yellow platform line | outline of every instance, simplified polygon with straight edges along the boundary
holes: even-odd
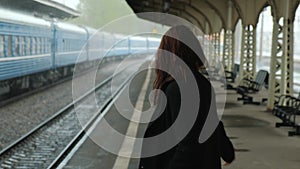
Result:
[[[126,136],[132,136],[130,137],[125,137],[125,138],[120,149],[119,154],[114,164],[113,169],[127,169],[129,165],[130,159],[129,157],[131,156],[133,149],[135,141],[134,137],[137,135],[138,127],[139,124],[131,121],[129,124],[126,134]],[[151,71],[152,70],[148,69],[146,78],[144,82],[137,101],[135,106],[135,110],[133,114],[132,119],[140,119],[141,115],[141,112],[140,114],[139,110],[142,111],[143,109],[145,99],[147,90],[149,85],[150,79]]]

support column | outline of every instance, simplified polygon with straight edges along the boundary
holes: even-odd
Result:
[[[217,49],[217,56],[219,59],[221,54],[220,47],[220,33],[217,33],[216,41]]]
[[[234,63],[234,35],[232,31],[230,30],[226,30],[224,38],[224,42],[223,55],[223,64],[224,70],[231,71],[233,71],[232,70]]]
[[[213,43],[214,51],[213,62],[216,67],[217,63],[218,61],[219,63],[220,53],[220,34],[218,33],[214,33],[213,36]]]
[[[274,17],[273,37],[272,42],[272,52],[270,70],[269,86],[268,109],[272,110],[274,107],[275,98],[281,95],[288,95],[293,96],[294,91],[293,86],[293,73],[294,65],[293,61],[294,61],[293,55],[294,33],[294,13],[291,13],[290,10],[291,6],[299,4],[296,3],[291,5],[291,1],[285,1],[283,8],[279,8],[283,11],[283,15],[280,17]]]
[[[281,84],[285,84],[286,85],[281,85],[281,89],[280,93],[283,94],[285,94],[293,96],[293,67],[294,69],[293,60],[294,62],[293,53],[293,21],[292,21],[289,19],[284,19],[284,25],[283,29],[284,33],[284,40],[283,38],[284,45],[284,50],[283,55],[284,53],[284,58],[281,59],[285,61],[285,65],[282,67],[285,69],[282,73],[284,74],[284,80],[282,76],[281,80]]]
[[[214,45],[214,34],[210,34],[209,37],[210,41],[209,39],[209,59],[210,65],[212,69],[211,71],[213,71],[215,69],[216,65],[216,59]]]
[[[240,81],[245,78],[248,79],[253,79],[255,75],[256,69],[256,27],[255,27],[252,25],[246,25],[248,26],[243,26],[242,37],[241,55],[240,66],[239,79]]]
[[[232,22],[232,7],[233,5],[231,0],[228,0],[228,10],[227,21],[227,25],[226,29],[224,33],[224,39],[223,56],[223,60],[222,58],[224,70],[231,71],[232,71],[234,63],[234,33],[231,28]]]
[[[281,63],[283,39],[282,27],[276,19],[274,19],[273,29],[272,42],[271,61],[270,66],[269,85],[268,104],[268,109],[272,110],[274,105],[275,97],[276,96],[277,98],[280,94],[280,84],[279,79],[281,75]],[[279,75],[279,78],[276,77],[278,77]]]
[[[268,109],[273,109],[275,100],[275,97],[278,97],[283,94],[288,95],[293,95],[293,66],[294,68],[293,61],[293,22],[290,21],[290,19],[286,19],[280,18],[282,19],[278,21],[274,21],[273,31],[272,48],[271,63],[270,67],[269,90]]]

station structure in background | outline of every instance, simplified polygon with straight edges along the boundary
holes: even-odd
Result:
[[[293,31],[296,10],[299,5],[299,0],[126,0],[135,13],[139,13],[146,12],[162,12],[171,14],[186,19],[200,28],[206,36],[208,35],[213,39],[212,43],[215,48],[208,56],[212,58],[211,64],[214,66],[216,59],[220,54],[220,35],[222,30],[224,30],[222,62],[225,70],[232,71],[234,64],[234,34],[237,23],[241,18],[242,26],[242,36],[240,58],[240,64],[239,79],[247,78],[252,80],[255,76],[256,70],[256,32],[259,16],[266,6],[270,6],[273,18],[273,33],[269,83],[268,88],[269,92],[267,109],[273,109],[275,97],[284,94],[289,95],[293,95],[293,65],[294,59],[293,55],[294,41],[294,29]],[[160,23],[162,22],[161,18],[143,18],[145,19]],[[139,17],[144,17],[144,14]]]

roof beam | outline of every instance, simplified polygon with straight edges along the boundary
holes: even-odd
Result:
[[[192,5],[191,7],[190,4],[182,1],[178,2],[180,3],[175,3],[171,4],[171,8],[175,8],[181,11],[183,12],[181,13],[188,15],[188,16],[194,18],[192,19],[196,21],[198,27],[203,31],[201,32],[205,32],[205,23],[208,22],[208,18],[200,11],[195,10]],[[210,24],[209,26],[211,26]],[[211,27],[210,28],[211,30]]]
[[[222,21],[223,27],[223,28],[228,29],[234,31],[239,19],[239,15],[235,7],[232,8],[231,18],[228,18],[229,8],[229,1],[232,1],[230,0],[205,0],[205,1],[211,8],[215,10],[215,11],[219,16]],[[231,20],[231,22],[228,21]]]
[[[299,2],[300,0],[290,0],[288,9],[290,10],[286,11],[287,7],[286,8],[287,3],[286,0],[268,0],[268,1],[270,4],[272,10],[272,14],[273,16],[277,21],[278,22],[281,17],[286,17],[287,14],[288,16],[288,18],[292,21],[294,21],[297,8],[299,6]]]
[[[252,1],[246,0],[232,0],[237,11],[238,11],[239,15],[242,19],[242,24],[243,26],[252,25],[255,27],[257,26],[259,16],[262,10],[268,5],[268,1],[266,0],[250,0]]]
[[[194,18],[197,20],[198,25],[202,25],[199,28],[206,34],[208,34],[212,32],[212,27],[211,21],[204,12],[199,9],[198,7],[193,4],[192,4],[191,0],[180,0],[176,1],[172,1],[172,2],[170,5],[171,10],[173,8],[181,9],[181,11],[185,11],[185,13],[189,13]],[[208,30],[206,29],[205,28],[206,23],[208,24],[209,28]]]

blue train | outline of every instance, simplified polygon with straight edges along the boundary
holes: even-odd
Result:
[[[101,56],[105,56],[106,59],[122,57],[130,54],[142,52],[144,53],[156,50],[160,42],[158,38],[136,37],[129,37],[125,38],[121,35],[102,32],[95,34],[96,30],[86,27],[82,27],[66,23],[54,21],[49,21],[31,16],[18,13],[3,9],[0,9],[0,13],[5,14],[0,16],[0,94],[27,89],[34,88],[62,77],[71,74],[75,63],[80,64],[87,67]],[[108,52],[107,48],[117,41],[121,41]],[[77,59],[80,54],[80,60]],[[93,38],[89,40],[93,34]]]

